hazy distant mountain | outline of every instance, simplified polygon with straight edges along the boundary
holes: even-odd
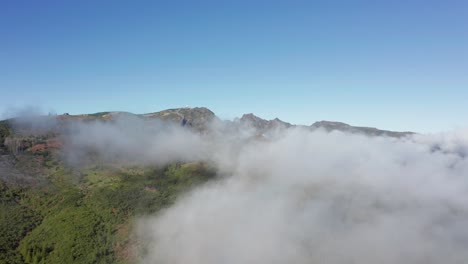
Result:
[[[398,137],[402,137],[413,134],[415,133],[411,132],[399,132],[383,130],[371,127],[364,127],[352,126],[348,124],[340,122],[322,121],[313,123],[310,127],[313,129],[324,129],[327,131],[335,131],[333,130],[352,133],[360,133],[371,136],[381,136]]]
[[[338,131],[350,133],[354,133],[363,134],[371,136],[381,136],[398,137],[402,137],[413,134],[415,133],[411,132],[399,132],[383,130],[377,129],[378,128],[352,126],[348,124],[340,122],[323,121],[319,121],[312,124],[312,125],[308,127],[312,130],[323,129],[329,132],[334,131]],[[251,114],[245,114],[239,119],[239,123],[244,126],[253,127],[262,132],[272,129],[285,129],[298,126],[298,125],[293,125],[276,118],[272,120],[266,120],[254,115],[255,114],[249,113]],[[299,125],[301,127],[306,127],[308,126]]]

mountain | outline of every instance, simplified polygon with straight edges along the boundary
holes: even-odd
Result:
[[[313,131],[313,130],[322,129],[328,132],[335,131],[339,131],[349,133],[358,134],[362,134],[370,136],[375,136],[404,137],[415,133],[413,132],[398,132],[385,130],[381,130],[376,128],[370,127],[366,127],[352,126],[348,124],[340,122],[324,121],[316,122],[309,126],[310,127],[299,125],[293,125],[276,118],[272,120],[266,120],[259,117],[251,113],[245,114],[238,120],[242,126],[251,127],[256,129],[260,132],[264,132],[273,129],[285,129],[295,127],[304,127],[308,128]]]
[[[170,157],[171,148],[181,148],[181,154],[199,146],[190,146],[190,140],[184,142],[186,134],[180,134],[178,140],[160,141],[163,151],[157,158],[148,163],[145,159],[147,155],[158,155],[151,147],[154,133],[160,132],[150,129],[146,130],[146,124],[156,120],[167,122],[199,132],[213,131],[224,140],[224,136],[234,132],[248,131],[246,140],[240,136],[238,147],[253,141],[265,139],[269,131],[287,130],[297,127],[312,130],[339,131],[364,134],[372,136],[384,135],[398,138],[412,133],[394,132],[365,127],[357,127],[338,122],[321,121],[308,126],[294,125],[279,119],[266,120],[251,113],[231,121],[222,121],[207,107],[170,109],[146,114],[136,114],[125,112],[101,112],[92,114],[22,117],[0,121],[0,224],[0,263],[128,263],[137,262],[139,253],[147,250],[132,236],[135,220],[140,216],[153,214],[172,205],[180,195],[214,178],[217,172],[215,166],[203,160],[193,160],[181,161]],[[135,162],[134,156],[144,159],[141,163]],[[129,130],[134,136],[124,140]],[[114,122],[116,126],[104,125]],[[158,159],[169,161],[157,163]],[[239,149],[230,149],[234,154]]]

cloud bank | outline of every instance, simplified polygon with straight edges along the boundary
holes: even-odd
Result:
[[[340,133],[311,132],[295,128],[273,139],[247,142],[235,151],[235,157],[225,157],[222,148],[212,148],[212,159],[228,172],[229,176],[201,187],[179,199],[174,206],[155,216],[142,219],[138,225],[140,237],[148,243],[148,252],[142,259],[142,263],[322,263],[326,264],[351,263],[426,263],[464,263],[468,258],[468,227],[468,162],[464,155],[467,148],[467,131],[429,136],[417,136],[400,140],[380,137],[370,137]]]

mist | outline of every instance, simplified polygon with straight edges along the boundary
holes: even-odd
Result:
[[[55,129],[58,124],[56,116],[52,110],[47,115],[41,107],[35,106],[25,106],[23,107],[14,108],[12,107],[8,109],[0,115],[2,119],[9,119],[11,124],[15,131],[15,132],[23,135],[26,134],[39,134]]]
[[[216,120],[208,124],[205,130],[201,131],[190,127],[185,127],[176,122],[153,119],[143,119],[137,116],[124,114],[115,114],[110,121],[94,120],[96,121],[70,120],[62,124],[59,133],[64,144],[63,151],[64,158],[69,165],[85,165],[91,156],[105,162],[130,162],[137,165],[162,165],[172,162],[186,162],[207,161],[218,167],[220,172],[225,171],[231,172],[237,164],[237,160],[241,157],[240,151],[246,146],[257,143],[259,137],[258,132],[250,128],[240,128],[229,123],[224,123]],[[277,130],[268,134],[268,138],[261,136],[264,140],[272,140],[285,132]]]
[[[66,144],[64,149],[66,158],[69,164],[82,164],[91,153],[96,153],[101,160],[108,161],[128,161],[146,165],[150,164],[159,165],[174,161],[181,161],[200,160],[204,158],[204,142],[200,139],[200,135],[192,132],[186,129],[182,129],[176,124],[154,120],[146,121],[136,117],[126,116],[117,118],[111,122],[94,121],[90,122],[72,122],[65,127],[64,140]]]

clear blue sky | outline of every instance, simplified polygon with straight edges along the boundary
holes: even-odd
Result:
[[[142,113],[183,106],[206,106],[223,118],[232,118],[251,111],[267,119],[278,117],[293,123],[309,124],[317,120],[334,120],[395,130],[436,131],[468,126],[468,1],[432,0],[352,1],[253,1],[38,1],[6,0],[0,2],[0,115],[25,106],[36,106],[46,111],[78,113],[118,110]]]

